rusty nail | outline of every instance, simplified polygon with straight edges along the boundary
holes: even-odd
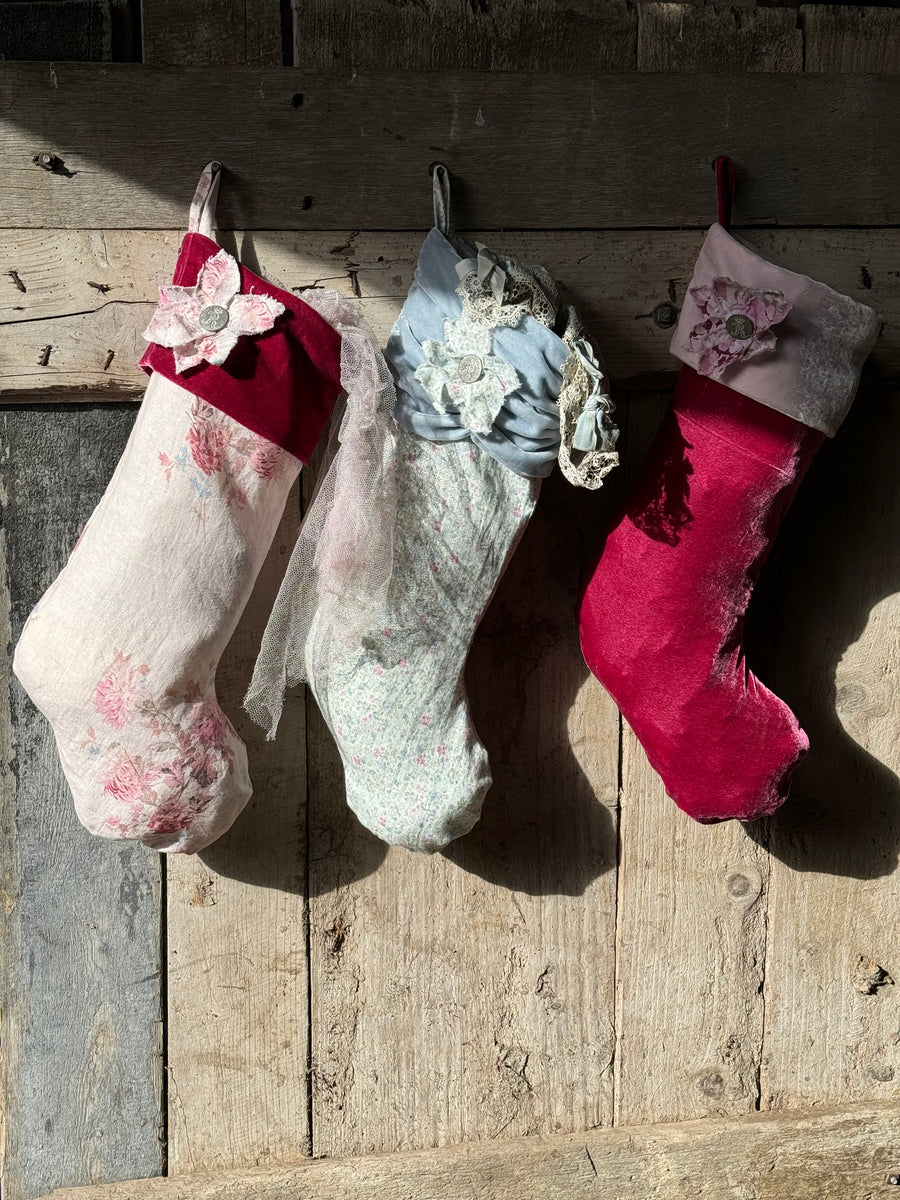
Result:
[[[38,365],[43,366],[47,366],[49,362],[49,358],[51,353],[52,347],[51,345],[46,345],[41,348],[38,360]]]
[[[90,281],[87,281],[87,285],[97,290],[104,295],[111,289],[112,285]]]
[[[108,350],[106,358],[103,367],[104,371],[108,370],[115,356],[115,350]]]
[[[678,314],[677,308],[672,304],[668,302],[664,302],[656,305],[651,314],[653,322],[657,327],[665,329],[670,328],[675,324]]]
[[[17,270],[10,270],[8,274],[16,287],[21,293],[26,293],[27,289],[18,274]]]

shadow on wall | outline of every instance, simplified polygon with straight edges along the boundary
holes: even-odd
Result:
[[[900,591],[900,501],[893,473],[900,450],[900,395],[871,388],[860,397],[837,437],[823,445],[780,532],[748,613],[749,657],[755,671],[793,707],[811,739],[811,752],[796,774],[791,796],[776,818],[744,826],[748,835],[793,869],[871,879],[894,871],[900,842],[900,780],[885,762],[895,761],[896,705],[884,668],[894,642],[885,624],[860,641],[876,605]],[[466,675],[474,719],[490,755],[494,779],[478,826],[443,852],[456,865],[493,883],[530,894],[582,894],[594,879],[615,867],[616,711],[582,664],[574,615],[581,562],[607,521],[625,483],[623,472],[598,493],[575,493],[556,472],[544,485],[537,511],[478,631]],[[237,716],[240,733],[248,739],[251,771],[259,792],[232,832],[201,856],[214,870],[264,886],[302,890],[306,829],[302,734],[267,745],[249,723]],[[377,871],[387,851],[345,808],[340,760],[312,702],[308,721],[310,890],[323,895]],[[572,748],[570,723],[572,707],[591,714],[584,739],[598,739],[587,751],[609,790],[599,801]],[[635,421],[629,424],[656,424],[654,411]],[[272,603],[260,596],[256,614]],[[276,590],[275,578],[260,585]],[[637,436],[649,441],[650,427]]]
[[[895,467],[900,455],[900,392],[872,388],[862,391],[837,436],[826,442],[813,464],[786,519],[760,583],[754,608],[777,614],[773,687],[793,708],[810,738],[811,750],[796,772],[789,801],[771,820],[745,826],[749,835],[792,869],[865,879],[888,875],[896,868],[900,839],[900,781],[891,766],[897,767],[898,715],[895,680],[886,672],[897,641],[885,600],[900,592],[900,499]]]
[[[494,784],[486,799],[481,821],[470,834],[449,846],[444,854],[459,866],[493,883],[529,894],[581,895],[600,874],[616,867],[616,826],[614,817],[618,787],[619,720],[616,708],[590,676],[580,651],[576,622],[576,609],[586,530],[594,531],[608,521],[617,488],[606,486],[597,493],[577,492],[556,471],[543,485],[538,507],[478,632],[466,674],[474,720],[490,755]],[[593,764],[591,780],[584,772],[573,749],[570,716],[576,707],[589,721],[581,749]],[[584,686],[591,690],[575,704]]]

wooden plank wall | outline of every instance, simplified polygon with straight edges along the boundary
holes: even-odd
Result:
[[[192,173],[208,153],[222,153],[232,171],[223,194],[223,243],[293,288],[319,283],[357,294],[382,339],[404,298],[429,210],[427,160],[445,151],[461,182],[461,214],[504,250],[544,263],[570,287],[608,353],[623,426],[624,467],[599,496],[574,497],[555,479],[545,486],[537,513],[477,637],[466,680],[496,778],[478,829],[430,860],[385,849],[345,812],[336,755],[313,702],[292,699],[273,747],[240,718],[239,700],[300,514],[293,502],[219,676],[222,701],[248,742],[256,797],[230,834],[196,859],[169,859],[92,840],[75,824],[47,731],[12,680],[0,695],[11,707],[3,792],[6,989],[3,999],[6,1195],[27,1200],[59,1185],[287,1163],[300,1159],[727,1114],[833,1100],[882,1100],[898,1094],[897,828],[897,554],[900,514],[893,470],[900,444],[900,241],[883,125],[896,115],[899,10],[650,4],[448,0],[300,3],[143,0],[143,68],[108,67],[101,93],[93,67],[7,64],[0,73],[4,235],[0,269],[0,392],[17,406],[3,411],[3,529],[10,642],[100,494],[128,430],[129,408],[108,402],[139,396],[139,333],[176,251]],[[784,816],[757,827],[693,825],[667,801],[638,744],[582,663],[571,618],[582,561],[650,441],[668,397],[668,335],[649,319],[654,304],[683,292],[711,205],[709,159],[734,143],[745,156],[737,212],[765,253],[873,303],[887,320],[864,390],[841,436],[823,450],[785,527],[754,603],[753,660],[796,708],[815,743]],[[506,122],[478,144],[468,126],[452,135],[452,91],[478,115],[473,89]],[[194,125],[166,138],[133,96],[141,78]],[[515,108],[502,77],[440,74],[438,87],[398,71],[537,71]],[[543,161],[506,142],[515,111],[547,148]],[[485,144],[533,182],[513,189],[479,157]],[[46,145],[74,175],[38,173],[29,156]],[[358,128],[367,135],[338,147],[326,140],[330,124]],[[808,144],[813,110],[824,112],[827,147]],[[608,117],[578,137],[583,113]],[[572,70],[596,80],[592,93],[572,83]],[[667,143],[654,161],[648,127]]]

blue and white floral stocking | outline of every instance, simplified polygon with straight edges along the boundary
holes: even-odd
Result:
[[[273,728],[284,683],[307,680],[338,747],[344,765],[347,802],[365,826],[388,842],[427,852],[436,850],[473,827],[491,782],[487,755],[472,722],[462,673],[477,626],[533,512],[541,481],[559,461],[568,479],[595,488],[617,461],[610,403],[600,368],[573,312],[559,308],[554,281],[540,268],[525,268],[457,238],[452,231],[446,170],[435,171],[435,224],[421,249],[415,279],[385,352],[394,390],[387,375],[360,387],[341,373],[348,400],[330,468],[313,502],[267,631],[247,706]],[[352,341],[343,329],[344,367]]]

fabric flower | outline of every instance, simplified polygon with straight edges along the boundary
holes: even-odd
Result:
[[[201,267],[196,286],[165,285],[159,288],[159,303],[143,336],[147,340],[173,349],[176,374],[205,361],[219,366],[223,363],[241,335],[256,335],[272,328],[275,320],[284,310],[283,304],[266,294],[240,294],[240,269],[234,258],[222,248]]]
[[[711,284],[691,288],[690,292],[704,319],[694,326],[684,347],[698,356],[698,373],[719,380],[730,365],[776,348],[776,337],[770,328],[785,319],[792,307],[778,291],[745,287],[726,277],[716,277]]]
[[[491,331],[464,314],[455,320],[448,318],[444,321],[445,342],[426,340],[422,345],[426,361],[416,369],[415,374],[439,414],[451,409],[459,411],[462,424],[471,431],[483,434],[489,433],[506,397],[520,385],[520,379],[515,370],[504,360],[490,353],[492,344]]]

